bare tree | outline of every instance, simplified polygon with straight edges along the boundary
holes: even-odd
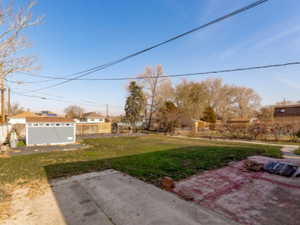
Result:
[[[241,118],[248,118],[254,115],[255,112],[259,109],[260,105],[261,98],[260,97],[253,89],[245,87],[233,87],[233,89],[236,93],[235,92],[234,105],[235,111],[237,116]]]
[[[11,115],[15,115],[20,113],[25,112],[25,109],[17,103],[16,103],[12,105],[10,110],[11,114]]]
[[[66,115],[66,117],[71,118],[81,118],[84,112],[84,109],[82,107],[75,105],[70,105],[72,106],[68,106],[64,111]]]
[[[207,94],[207,99],[206,104],[214,109],[215,113],[225,121],[229,118],[233,116],[234,113],[232,109],[233,99],[235,95],[234,90],[233,92],[232,86],[228,85],[224,85],[222,79],[207,79],[202,82],[203,86],[204,84],[205,91]]]
[[[164,84],[165,86],[168,81],[170,85],[170,83],[169,79],[161,77],[163,76],[163,69],[162,65],[158,65],[154,68],[150,67],[146,67],[144,73],[138,76],[142,78],[140,84],[143,87],[147,101],[147,107],[149,112],[147,128],[150,129],[152,120],[153,112],[158,108],[159,104],[159,102],[163,103],[165,99],[160,99],[158,96],[164,92],[161,91]]]
[[[257,117],[262,121],[271,121],[273,120],[274,108],[273,106],[264,106],[266,107],[262,107],[257,113]]]
[[[185,80],[184,79],[181,83],[176,86],[175,93],[175,100],[176,104],[186,117],[190,119],[194,119],[198,120],[202,118],[204,109],[207,107],[208,94],[204,85],[200,82],[189,82]]]
[[[19,52],[24,49],[30,47],[30,43],[29,42],[24,35],[24,31],[28,28],[38,24],[42,21],[42,17],[34,18],[32,14],[32,7],[36,4],[34,1],[30,1],[27,5],[18,9],[12,4],[5,4],[3,0],[0,3],[0,23],[1,27],[0,38],[0,74],[1,78],[4,78],[10,74],[15,72],[24,71],[28,71],[33,70],[34,57],[20,55]]]
[[[217,117],[225,121],[231,118],[237,117],[248,118],[254,115],[254,114],[258,109],[260,105],[260,97],[253,89],[244,87],[229,85],[225,85],[221,79],[208,79],[201,82],[189,82],[184,80],[175,87],[175,100],[176,104],[181,110],[183,115],[190,119],[202,119],[204,110],[208,107],[213,107]]]
[[[288,100],[284,99],[281,101],[276,103],[275,105],[282,106],[293,104],[297,104],[297,102],[290,101]]]

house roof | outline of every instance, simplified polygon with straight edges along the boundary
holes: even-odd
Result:
[[[45,123],[49,122],[50,123],[57,123],[55,122],[61,123],[59,122],[66,123],[72,123],[75,121],[72,119],[70,119],[62,117],[28,117],[27,119],[26,117],[26,122],[29,123],[33,123],[38,122]]]
[[[278,105],[274,107],[276,108],[296,108],[300,107],[300,104],[291,104],[289,105]]]
[[[22,112],[22,113],[9,117],[10,118],[21,118],[34,117],[38,117],[40,116],[32,112]]]
[[[57,115],[57,114],[50,111],[44,110],[45,111],[40,111],[42,112],[38,113],[38,115],[46,117],[56,117]]]
[[[274,117],[278,117],[293,116],[300,116],[300,104],[294,104],[292,105],[288,105],[276,106],[274,109]]]
[[[104,118],[104,116],[98,113],[94,112],[91,112],[83,114],[83,118]]]

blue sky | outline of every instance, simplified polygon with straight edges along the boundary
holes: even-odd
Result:
[[[40,0],[34,10],[34,15],[45,15],[44,23],[25,32],[32,43],[32,48],[22,53],[37,56],[37,64],[41,69],[35,72],[41,74],[63,75],[72,73],[96,66],[129,54],[175,35],[193,28],[222,15],[250,3],[255,0],[191,0],[187,1],[177,0],[129,0],[125,1],[115,0]],[[151,65],[162,64],[166,74],[172,74],[205,71],[237,67],[278,63],[300,60],[299,54],[300,50],[300,4],[298,0],[271,0],[265,4],[235,17],[136,57],[102,71],[97,72],[89,77],[117,77],[142,73],[145,67]],[[256,90],[263,98],[262,104],[272,104],[285,98],[292,101],[300,100],[300,66],[227,74],[209,77],[223,78],[225,83],[247,86]],[[126,81],[75,81],[64,85],[41,92],[53,95],[71,103],[81,104],[87,100],[92,103],[83,106],[88,110],[105,111],[105,104],[109,103],[111,112],[116,114],[122,111],[126,95]],[[65,103],[22,97],[15,95],[13,101],[33,110],[49,109],[60,113],[69,104]],[[18,89],[34,89],[49,85],[50,83],[41,84],[12,86]],[[38,80],[19,74],[14,74],[11,79],[29,81]],[[200,76],[188,80],[203,80],[208,76]],[[181,79],[173,79],[174,85]]]

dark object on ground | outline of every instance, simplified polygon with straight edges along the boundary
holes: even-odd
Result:
[[[85,139],[93,139],[104,138],[121,137],[138,137],[148,135],[144,133],[131,133],[133,134],[127,133],[119,133],[115,134],[113,133],[111,134],[95,134],[81,135],[77,135],[76,139],[77,141],[81,141]]]
[[[173,179],[169,177],[165,177],[161,179],[161,188],[167,191],[172,191],[175,186]]]
[[[289,177],[293,176],[293,174],[297,171],[298,167],[289,163],[279,162],[269,162],[264,166],[264,170],[268,171],[267,172],[275,174]]]
[[[294,174],[295,177],[300,177],[300,168],[298,168],[296,172]]]
[[[270,162],[266,164],[265,163],[264,170],[270,173],[275,173],[275,171],[276,165],[280,162],[272,162],[274,161]]]
[[[87,145],[81,144],[71,144],[67,145],[56,145],[38,146],[33,146],[27,147],[29,146],[20,147],[16,148],[11,151],[7,152],[10,156],[23,155],[35,154],[40,153],[44,153],[56,151],[70,151],[84,149],[88,147]]]
[[[243,166],[243,170],[258,172],[263,170],[264,169],[264,165],[261,163],[255,162],[257,161],[249,160],[245,160]]]

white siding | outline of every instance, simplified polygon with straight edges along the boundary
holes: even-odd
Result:
[[[105,122],[104,118],[88,118],[87,121],[89,123],[101,123]]]
[[[8,122],[10,124],[26,124],[26,119],[24,118],[10,118]]]

